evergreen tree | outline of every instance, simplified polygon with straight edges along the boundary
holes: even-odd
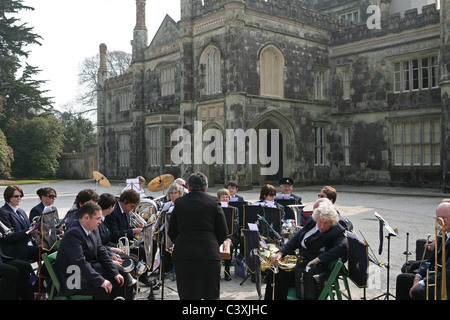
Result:
[[[46,111],[52,111],[50,98],[42,96],[46,92],[40,90],[40,86],[44,81],[33,79],[39,72],[38,68],[21,61],[27,58],[30,53],[24,49],[27,45],[36,44],[40,45],[40,36],[34,33],[32,27],[28,27],[26,23],[22,23],[16,16],[22,10],[34,10],[32,7],[24,6],[21,0],[0,0],[0,96],[3,97],[3,107],[0,111],[0,129],[5,127],[6,122],[14,119],[19,121],[22,119],[30,119],[36,115]]]

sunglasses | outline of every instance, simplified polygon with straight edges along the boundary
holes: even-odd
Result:
[[[23,195],[14,195],[11,197],[18,198],[23,198]]]
[[[276,194],[271,193],[269,194],[267,195],[269,196],[276,196]]]
[[[55,199],[58,197],[55,195],[49,195],[46,197],[52,198],[50,199]]]
[[[325,194],[321,193],[317,195],[319,196],[317,197],[322,198],[326,198],[327,196]]]

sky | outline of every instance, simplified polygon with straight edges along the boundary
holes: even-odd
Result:
[[[131,42],[136,21],[136,0],[78,0],[74,1],[56,0],[24,0],[23,5],[32,7],[36,10],[22,10],[17,17],[29,27],[34,27],[33,32],[41,36],[41,46],[35,45],[27,46],[26,50],[30,52],[28,57],[25,61],[41,70],[35,79],[48,81],[40,89],[50,91],[43,96],[53,97],[54,106],[56,110],[65,111],[64,106],[73,101],[77,94],[79,65],[86,58],[92,57],[99,53],[99,44],[105,43],[109,51],[120,50],[131,54]],[[148,31],[148,41],[151,42],[166,14],[176,21],[180,21],[180,0],[146,0],[146,24]]]

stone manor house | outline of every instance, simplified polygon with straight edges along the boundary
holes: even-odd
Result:
[[[229,180],[237,180],[242,188],[269,183],[276,185],[280,177],[291,176],[297,185],[306,184],[369,183],[439,187],[450,185],[450,142],[449,137],[450,97],[450,1],[426,0],[181,0],[181,19],[177,22],[167,15],[150,42],[145,20],[146,0],[136,0],[136,22],[131,41],[132,61],[128,73],[114,78],[108,77],[106,44],[100,44],[100,66],[98,73],[98,169],[109,178],[123,179],[142,175],[149,181],[159,175],[168,173],[185,178],[194,171],[203,171],[208,177],[211,185],[220,186]],[[227,148],[227,133],[242,131],[244,135],[236,138],[233,148]],[[261,174],[262,170],[275,163],[278,171]],[[174,154],[179,154],[185,161],[175,161]],[[267,135],[251,135],[265,131]],[[237,161],[240,155],[246,161]]]

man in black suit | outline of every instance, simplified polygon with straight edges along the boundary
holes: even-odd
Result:
[[[102,215],[101,207],[94,203],[88,202],[78,209],[78,215],[79,219],[73,222],[66,231],[61,241],[55,265],[55,270],[60,280],[60,288],[59,295],[64,296],[68,296],[76,294],[83,295],[93,295],[94,299],[99,300],[115,299],[119,294],[120,287],[124,284],[124,279],[119,273],[105,247],[102,245],[98,232],[94,232],[101,223]]]
[[[0,238],[1,249],[2,253],[10,257],[26,261],[30,260],[34,262],[39,260],[39,247],[33,243],[31,232],[31,227],[27,216],[24,210],[20,209],[19,205],[24,195],[23,190],[18,186],[7,186],[4,192],[5,205],[0,208],[0,220],[6,227],[15,230],[12,234],[7,237]]]
[[[442,268],[438,268],[438,272],[436,276],[433,272],[428,279],[424,262],[416,274],[410,273],[402,273],[397,276],[396,285],[396,300],[426,300],[426,291],[427,281],[430,284],[437,284],[438,299],[441,299],[440,294],[442,278]],[[449,256],[450,244],[449,236],[450,232],[450,203],[446,202],[441,202],[436,209],[436,218],[440,218],[443,219],[445,226],[446,237],[444,241],[446,256],[446,261],[442,262],[442,237],[439,237],[436,241],[434,248],[427,261],[429,264],[429,270],[434,271],[436,263],[435,258],[435,250],[438,250],[437,256],[439,265],[445,264],[446,272],[446,282],[447,292],[450,292],[450,260]],[[434,299],[434,288],[432,285],[429,289],[429,299]]]
[[[198,172],[191,175],[187,181],[189,193],[175,200],[175,205],[170,218],[168,235],[174,244],[173,259],[176,275],[178,293],[181,300],[190,299],[196,300],[201,299],[219,299],[220,289],[220,281],[221,259],[218,246],[227,238],[228,231],[225,216],[217,197],[207,194],[208,180],[203,173]]]

